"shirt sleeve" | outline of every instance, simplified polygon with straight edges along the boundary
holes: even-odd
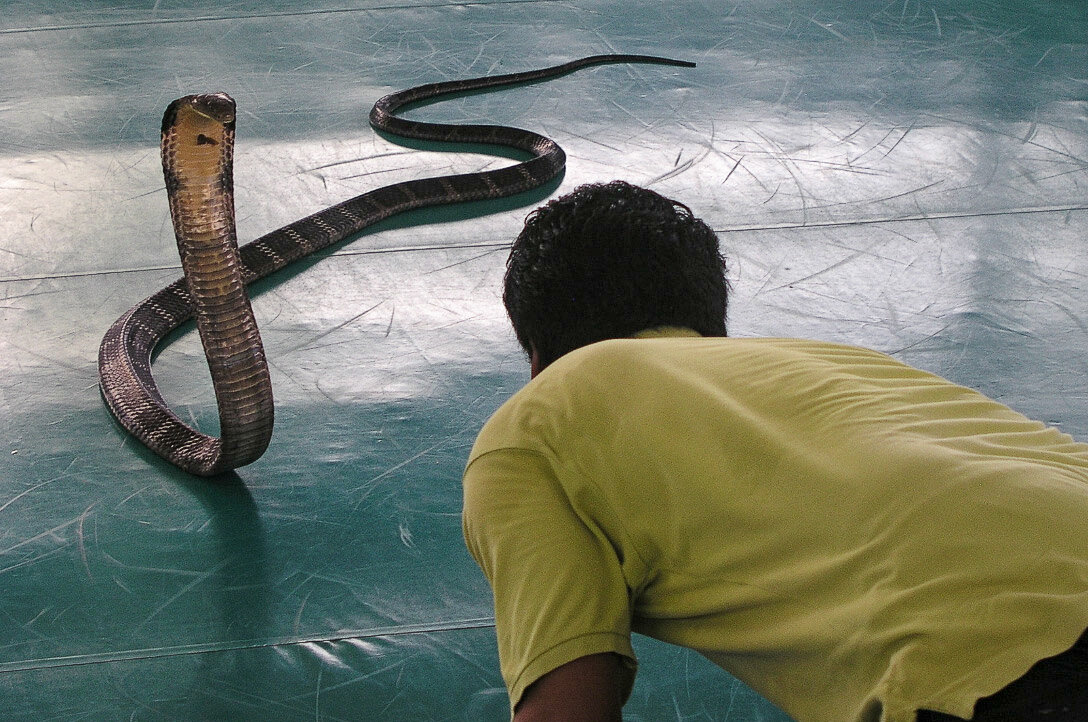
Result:
[[[543,455],[529,450],[502,449],[474,458],[465,472],[463,528],[468,549],[481,567],[493,589],[500,664],[513,709],[529,685],[551,670],[583,656],[611,651],[622,656],[626,674],[624,700],[630,693],[635,671],[635,659],[630,640],[631,611],[630,596],[616,550],[598,525],[578,512]]]

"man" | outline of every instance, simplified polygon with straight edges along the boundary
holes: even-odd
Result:
[[[801,721],[835,720],[1088,720],[1088,561],[1088,447],[978,394],[869,350],[811,341],[725,338],[726,283],[716,235],[684,206],[644,189],[618,183],[580,188],[530,215],[510,254],[503,296],[518,339],[531,358],[532,381],[498,410],[479,434],[464,475],[464,527],[467,544],[493,586],[500,659],[516,720],[618,720],[635,673],[631,631],[698,650]]]

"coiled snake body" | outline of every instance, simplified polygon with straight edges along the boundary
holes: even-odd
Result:
[[[245,287],[297,260],[340,241],[390,216],[422,207],[509,196],[540,186],[563,172],[566,154],[555,142],[539,134],[507,126],[449,125],[406,120],[393,115],[402,106],[447,95],[552,78],[596,64],[630,62],[690,66],[694,63],[641,55],[599,55],[540,70],[423,85],[385,96],[372,109],[369,120],[375,129],[411,139],[499,145],[527,152],[533,157],[516,165],[488,171],[412,180],[378,188],[289,224],[239,248],[235,234],[232,173],[235,105],[227,94],[187,96],[173,102],[164,114],[161,149],[170,207],[185,276],[130,309],[107,330],[99,350],[100,389],[117,422],[152,450],[186,472],[204,476],[215,475],[255,461],[267,448],[273,425],[272,391],[264,353]],[[158,389],[151,372],[152,353],[164,337],[194,315],[212,376],[220,420],[220,437],[214,437],[189,427],[170,410]]]

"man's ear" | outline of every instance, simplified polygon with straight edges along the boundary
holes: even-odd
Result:
[[[531,354],[531,378],[534,378],[543,370],[539,354],[533,346]]]

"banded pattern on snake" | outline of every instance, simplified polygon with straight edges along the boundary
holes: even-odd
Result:
[[[264,353],[245,287],[304,257],[354,235],[385,218],[416,208],[509,196],[540,186],[560,174],[565,166],[565,153],[554,141],[537,133],[506,126],[436,124],[402,119],[394,114],[406,105],[461,93],[554,78],[588,66],[609,63],[649,63],[693,67],[693,63],[652,56],[614,54],[587,57],[552,67],[524,72],[422,85],[385,96],[376,102],[368,118],[375,129],[406,138],[503,146],[532,154],[529,160],[495,170],[411,180],[382,187],[330,207],[267,234],[239,248],[235,234],[232,169],[235,116],[234,102],[225,94],[188,96],[174,101],[164,114],[161,145],[166,186],[185,276],[131,308],[107,330],[99,350],[100,388],[105,401],[118,423],[150,449],[183,470],[201,476],[216,475],[255,461],[265,451],[271,436],[274,415],[271,385]],[[195,315],[212,377],[220,419],[219,438],[191,428],[169,409],[152,376],[151,361],[155,348],[170,332]]]

